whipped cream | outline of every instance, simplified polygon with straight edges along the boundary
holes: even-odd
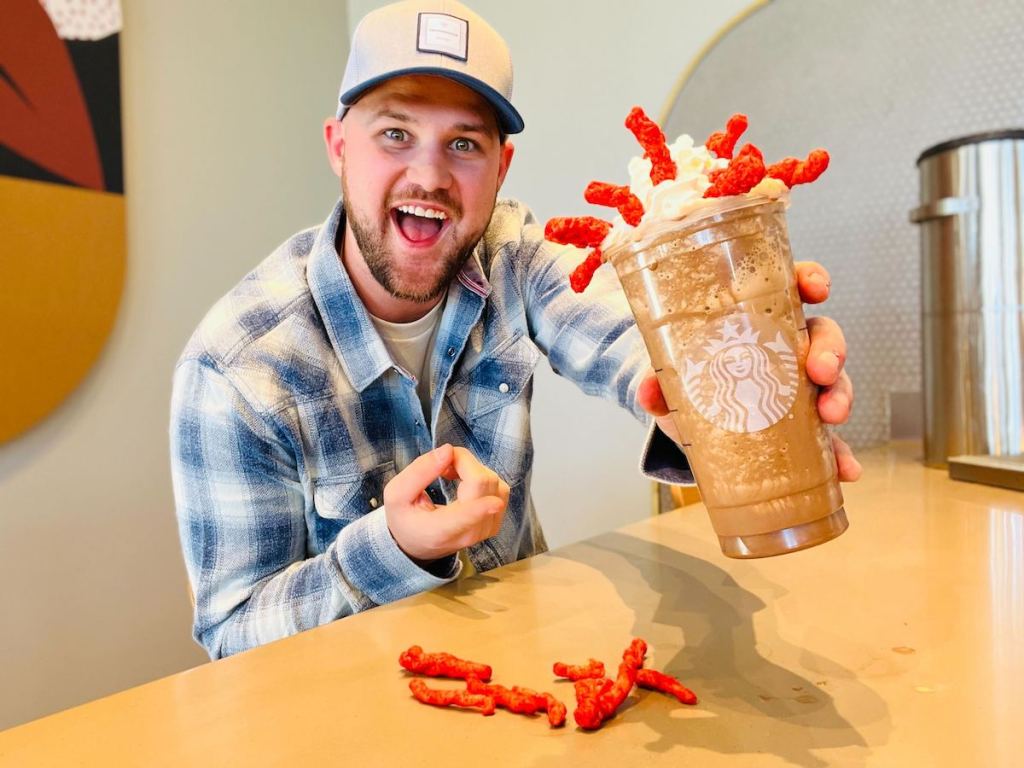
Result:
[[[781,200],[788,205],[789,190],[782,181],[767,176],[746,194],[729,198],[703,198],[704,192],[712,185],[708,177],[712,171],[726,168],[729,161],[724,158],[718,158],[703,145],[695,146],[690,135],[682,134],[668,148],[677,169],[676,178],[653,185],[650,176],[652,165],[651,160],[641,157],[632,157],[628,165],[630,191],[642,202],[645,212],[638,227],[629,226],[619,214],[612,221],[613,226],[600,245],[603,253],[643,236],[643,232],[653,223],[682,219],[705,207],[721,205],[722,201],[739,197],[761,197]]]

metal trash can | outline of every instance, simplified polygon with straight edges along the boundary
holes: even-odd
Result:
[[[922,322],[925,464],[945,468],[948,457],[962,454],[1002,456],[1024,453],[1024,214],[1024,130],[1007,130],[958,138],[926,149],[919,158],[921,206],[910,213],[910,220],[921,225]]]

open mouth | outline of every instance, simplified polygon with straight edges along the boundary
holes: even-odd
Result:
[[[436,209],[410,205],[401,205],[392,209],[391,215],[397,230],[405,241],[411,245],[418,247],[427,247],[436,243],[449,224],[449,220],[446,212]]]

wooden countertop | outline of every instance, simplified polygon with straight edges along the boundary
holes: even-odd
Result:
[[[0,765],[387,765],[588,766],[627,765],[772,766],[881,765],[1013,765],[1024,748],[1024,493],[953,482],[941,471],[921,467],[913,446],[892,446],[864,454],[865,479],[845,489],[851,528],[837,540],[813,549],[769,560],[733,561],[720,555],[702,506],[688,507],[215,663],[203,666],[0,733]],[[413,643],[492,664],[495,681],[552,691],[569,707],[569,724],[550,730],[545,720],[500,711],[494,716],[422,706],[411,698],[397,655]],[[572,684],[552,681],[551,663],[599,658],[614,670],[633,635],[649,641],[647,665],[680,676],[701,698],[697,707],[685,707],[658,693],[635,690],[620,713],[599,732],[582,732],[572,722]]]

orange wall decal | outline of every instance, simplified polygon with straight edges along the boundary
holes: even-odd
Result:
[[[120,6],[117,0],[6,0],[0,8],[0,443],[11,439],[45,418],[77,387],[95,363],[113,327],[124,282],[126,256],[120,116],[119,61]]]

